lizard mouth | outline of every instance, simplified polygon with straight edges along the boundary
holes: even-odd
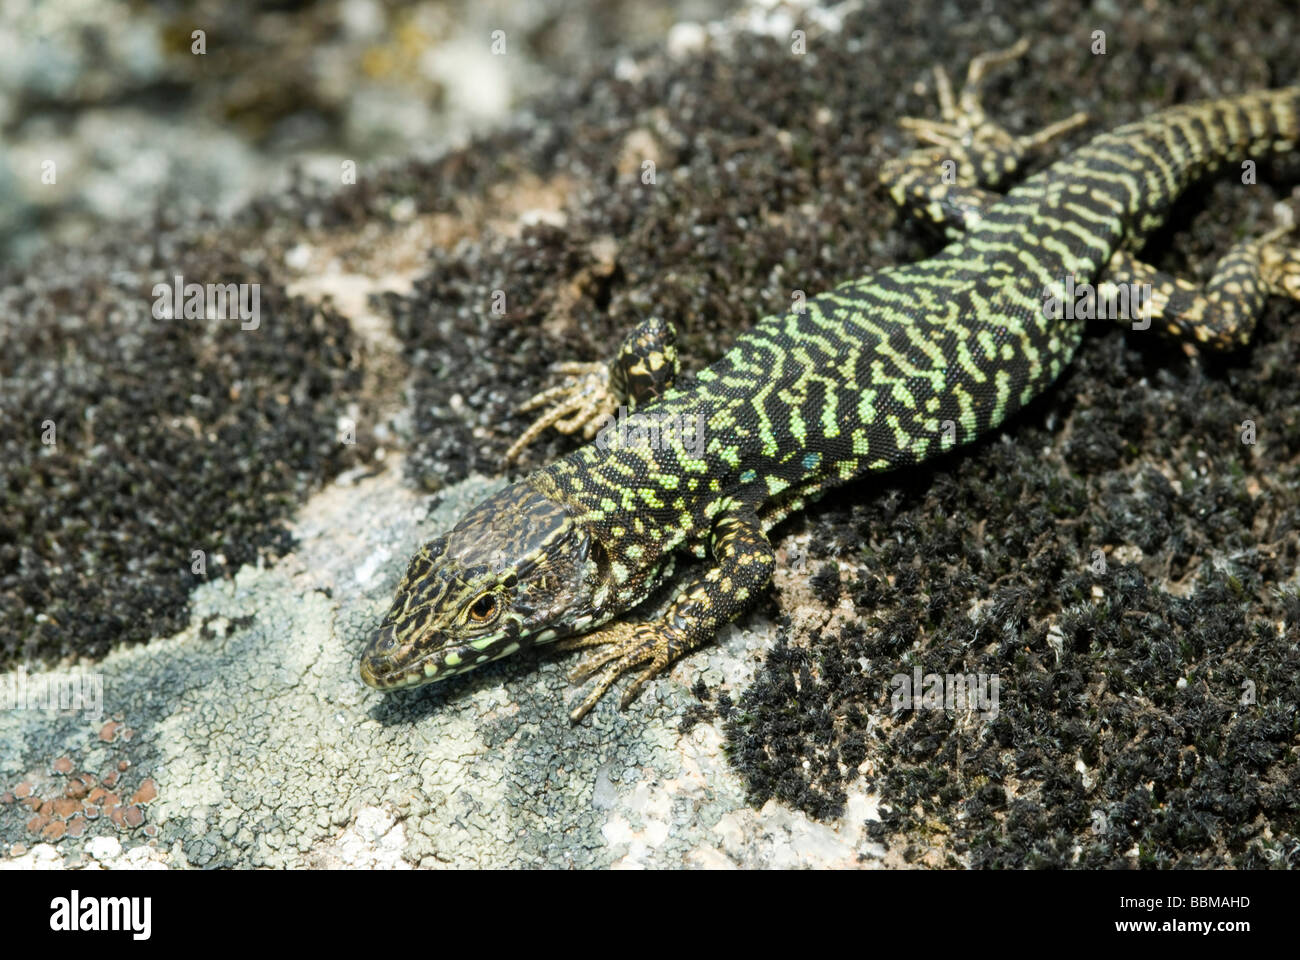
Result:
[[[370,687],[383,690],[390,690],[419,685],[446,675],[441,668],[445,655],[453,651],[445,649],[435,649],[422,655],[417,653],[412,643],[398,643],[393,625],[384,625],[372,634],[360,658],[359,671],[361,679]]]
[[[379,628],[374,632],[360,658],[359,671],[361,679],[370,687],[386,691],[422,685],[462,673],[519,648],[515,645],[504,652],[494,651],[487,652],[472,645],[458,645],[440,646],[422,654],[417,654],[412,643],[398,644],[392,625]]]
[[[360,677],[365,684],[375,689],[389,690],[416,685],[423,679],[422,675],[423,671],[413,666],[398,667],[391,663],[382,659],[363,654],[359,666]]]

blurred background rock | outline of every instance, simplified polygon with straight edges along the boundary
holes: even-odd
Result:
[[[75,242],[116,221],[148,215],[159,205],[230,212],[251,196],[287,183],[292,171],[337,182],[340,161],[377,162],[387,158],[437,153],[484,127],[505,122],[522,104],[624,51],[659,42],[697,21],[715,20],[737,5],[731,0],[382,0],[139,2],[121,0],[0,0],[0,258],[28,262],[51,242]],[[489,56],[495,30],[505,31],[506,55]],[[205,55],[192,53],[193,31],[204,30]],[[45,162],[54,161],[55,183],[41,181]]]

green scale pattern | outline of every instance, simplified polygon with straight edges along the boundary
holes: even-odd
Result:
[[[808,300],[804,310],[765,318],[695,380],[642,409],[645,416],[706,417],[706,451],[698,461],[680,444],[610,451],[591,443],[544,470],[609,543],[630,538],[647,545],[646,558],[708,532],[716,515],[742,503],[757,509],[792,497],[803,501],[863,473],[907,466],[988,432],[1050,386],[1069,362],[1082,337],[1085,320],[1047,318],[1041,292],[1054,281],[1094,282],[1117,248],[1134,248],[1186,186],[1219,167],[1295,146],[1300,93],[1293,89],[1176,108],[1114,130],[1025,182],[989,208],[968,235],[926,261],[882,270]],[[626,521],[632,514],[643,520],[644,533],[633,530]]]

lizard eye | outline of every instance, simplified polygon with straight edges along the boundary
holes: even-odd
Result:
[[[496,595],[492,593],[488,593],[481,596],[469,607],[468,612],[469,619],[478,623],[487,623],[496,616],[498,609],[498,601]]]

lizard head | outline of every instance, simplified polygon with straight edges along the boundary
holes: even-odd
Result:
[[[564,505],[543,495],[523,480],[507,487],[472,509],[445,535],[429,541],[415,555],[399,585],[389,612],[370,638],[360,660],[360,677],[370,686],[386,690],[420,685],[460,673],[537,643],[547,642],[591,625],[605,552],[601,543],[584,528]]]

